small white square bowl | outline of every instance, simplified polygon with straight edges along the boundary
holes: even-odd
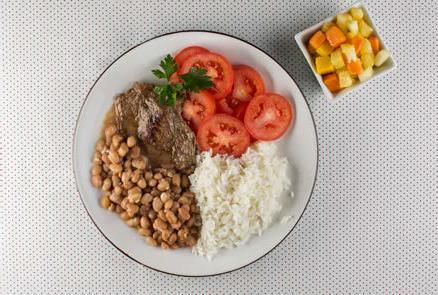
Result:
[[[373,22],[363,2],[357,2],[346,10],[326,19],[315,25],[295,35],[295,39],[313,72],[325,95],[328,100],[332,102],[336,101],[339,97],[343,96],[352,91],[359,88],[365,84],[370,82],[375,79],[384,75],[397,67],[392,57],[390,50],[386,47]],[[315,32],[319,30],[325,22],[334,21],[337,15],[340,13],[345,13],[354,7],[358,7],[362,9],[364,14],[364,20],[373,28],[373,34],[379,38],[382,50],[384,48],[389,51],[389,58],[384,64],[379,67],[373,67],[374,72],[373,76],[369,79],[363,82],[358,82],[350,87],[344,89],[337,93],[333,93],[324,85],[321,75],[316,72],[316,68],[312,57],[307,49],[306,43]]]

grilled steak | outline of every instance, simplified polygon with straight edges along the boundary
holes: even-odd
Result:
[[[153,85],[136,82],[131,89],[117,97],[114,103],[114,112],[115,116],[114,120],[120,132],[131,134],[137,134],[144,144],[146,150],[151,158],[151,162],[160,165],[167,164],[169,158],[172,161],[176,168],[188,172],[194,168],[196,157],[196,148],[195,135],[186,123],[181,116],[182,102],[178,102],[176,106],[167,106],[163,107],[157,104],[153,90]]]

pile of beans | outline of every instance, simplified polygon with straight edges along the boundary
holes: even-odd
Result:
[[[142,153],[136,137],[130,136],[126,138],[119,134],[116,127],[111,124],[105,128],[103,137],[98,140],[93,158],[91,177],[92,184],[103,191],[100,203],[102,207],[115,212],[131,227],[136,228],[139,234],[145,237],[147,242],[153,246],[160,246],[165,249],[176,249],[182,247],[190,247],[195,245],[200,233],[201,220],[198,207],[193,193],[189,190],[190,184],[188,176],[171,168],[157,168],[151,169],[147,158]]]

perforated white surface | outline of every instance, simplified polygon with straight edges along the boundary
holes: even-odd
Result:
[[[220,3],[162,1],[97,1],[92,4],[78,1],[0,1],[1,103],[0,144],[0,294],[127,294],[182,293],[309,293],[398,293],[437,294],[438,290],[438,85],[436,77],[438,39],[436,35],[438,7],[434,1],[367,1],[368,9],[399,66],[396,71],[333,104],[327,102],[293,39],[295,33],[349,6],[353,1],[304,1],[300,4],[287,1],[225,1]],[[291,73],[307,98],[314,115],[319,136],[320,158],[318,178],[313,196],[301,220],[291,235],[269,255],[242,270],[212,278],[182,278],[154,272],[130,260],[110,245],[92,224],[77,195],[71,164],[71,147],[76,117],[89,88],[108,64],[132,46],[156,35],[184,29],[201,29],[225,32],[244,39],[266,50]]]

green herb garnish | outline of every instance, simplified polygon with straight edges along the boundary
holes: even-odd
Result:
[[[185,92],[198,92],[203,89],[210,88],[214,85],[210,77],[206,75],[207,72],[204,68],[192,67],[188,73],[178,76],[184,83],[176,83],[174,84],[170,83],[170,77],[178,71],[178,67],[173,58],[169,53],[160,63],[161,69],[155,69],[151,71],[158,79],[166,79],[166,84],[155,86],[154,91],[157,96],[158,102],[163,105],[174,105],[178,98],[184,97]]]

